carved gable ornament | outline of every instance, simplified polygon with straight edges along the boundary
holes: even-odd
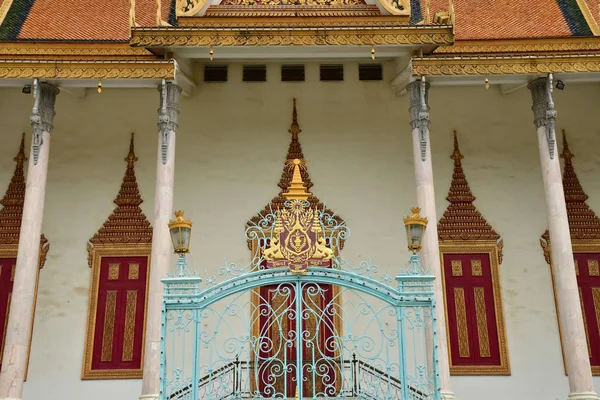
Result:
[[[581,305],[591,367],[593,375],[600,375],[600,347],[597,341],[590,339],[598,336],[598,322],[600,322],[600,306],[598,302],[598,293],[600,293],[600,234],[600,220],[593,210],[587,205],[588,196],[584,191],[575,172],[573,162],[574,154],[570,151],[565,132],[563,129],[563,150],[560,157],[564,159],[563,185],[573,254],[575,265],[575,270]],[[547,228],[540,240],[546,262],[551,266],[551,270],[557,316],[559,313],[556,292],[556,288],[551,253],[551,242],[550,233]],[[564,361],[563,333],[560,324],[558,324]],[[566,361],[563,368],[568,375]]]
[[[132,133],[129,152],[125,160],[127,164],[126,171],[118,194],[114,202],[117,206],[95,235],[88,241],[88,263],[92,269],[82,379],[107,379],[142,378],[144,335],[146,312],[146,298],[149,274],[152,234],[152,227],[140,207],[143,201],[140,195],[134,168],[137,159],[134,152],[134,137]]]
[[[16,258],[18,249],[20,230],[22,218],[26,184],[24,177],[24,162],[27,161],[24,150],[24,133],[21,139],[19,152],[14,159],[16,166],[10,183],[5,194],[0,203],[3,207],[0,211],[0,257],[7,258]],[[49,248],[49,242],[42,233],[40,240],[39,269],[44,266]]]
[[[474,205],[475,197],[472,193],[462,167],[463,156],[459,149],[456,131],[454,133],[454,150],[450,158],[454,160],[454,170],[447,199],[450,203],[438,224],[438,234],[447,313],[447,321],[450,357],[450,370],[453,375],[510,375],[510,370],[503,312],[499,272],[499,266],[502,261],[503,242],[500,236],[485,219]]]

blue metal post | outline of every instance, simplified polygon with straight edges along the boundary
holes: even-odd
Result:
[[[166,304],[163,300],[161,307],[161,329],[160,333],[161,337],[160,348],[160,366],[159,389],[159,400],[165,400],[166,370]]]
[[[298,398],[303,399],[302,371],[303,367],[302,358],[302,298],[301,281],[297,279],[295,287],[296,311],[296,366],[297,386]]]

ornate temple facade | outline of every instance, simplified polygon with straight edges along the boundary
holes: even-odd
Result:
[[[188,264],[205,282],[224,268],[264,257],[265,269],[276,257],[276,245],[243,235],[269,211],[284,209],[293,183],[312,207],[325,210],[352,230],[352,240],[319,243],[320,267],[335,268],[329,257],[342,252],[349,262],[397,272],[408,263],[403,217],[416,205],[429,220],[421,253],[422,264],[434,275],[436,348],[439,397],[448,400],[555,399],[600,400],[600,204],[600,135],[595,118],[600,100],[600,7],[591,0],[516,0],[486,3],[461,0],[130,0],[91,2],[40,0],[2,0],[0,10],[0,191],[5,193],[0,202],[0,399],[158,399],[160,390],[163,290],[161,279],[176,268],[167,224],[179,208],[195,223]],[[258,308],[267,291],[250,299]],[[284,387],[285,397],[294,398],[294,387]],[[305,392],[305,398],[318,397],[316,389]]]

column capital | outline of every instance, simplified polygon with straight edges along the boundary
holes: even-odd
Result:
[[[412,129],[415,129],[419,127],[419,113],[423,111],[422,108],[422,100],[421,96],[422,80],[417,80],[408,84],[406,88],[409,93],[410,99],[410,104],[409,108],[410,114],[410,124]],[[428,100],[428,94],[430,86],[430,83],[425,83],[425,90],[423,99],[425,104],[425,108],[427,112],[429,111]]]
[[[555,147],[555,124],[557,115],[552,96],[552,74],[549,74],[547,78],[543,77],[530,82],[527,87],[531,92],[533,105],[532,109],[534,116],[534,123],[537,128],[546,127],[546,136],[550,159],[554,159]]]
[[[37,165],[39,155],[39,151],[42,144],[42,132],[46,132],[51,133],[53,129],[53,121],[55,114],[54,108],[56,97],[59,93],[59,89],[55,86],[46,82],[39,83],[35,78],[33,91],[34,97],[34,104],[30,121],[32,126],[33,134],[32,146],[33,160],[34,165]]]
[[[158,109],[159,121],[158,123],[159,131],[162,141],[162,161],[164,165],[167,161],[169,137],[170,132],[176,132],[178,125],[178,118],[179,112],[178,108],[179,102],[179,96],[182,90],[178,85],[163,80],[162,84],[158,88],[160,95],[160,108]]]

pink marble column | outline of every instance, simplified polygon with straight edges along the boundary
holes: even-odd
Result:
[[[173,252],[168,226],[169,220],[172,216],[173,208],[174,170],[176,136],[178,116],[178,105],[181,88],[171,83],[163,83],[159,88],[160,93],[159,124],[159,134],[157,158],[157,173],[156,181],[150,275],[144,357],[142,392],[140,399],[157,399],[159,394],[161,312],[163,296],[163,286],[161,279],[165,277],[171,268],[170,259]]]
[[[558,154],[556,146],[554,123],[556,119],[556,113],[550,92],[551,84],[547,78],[540,78],[528,84],[532,95],[534,119],[537,131],[540,156],[546,199],[547,215],[549,227],[553,273],[555,278],[557,305],[564,349],[564,355],[568,373],[570,393],[568,399],[573,400],[600,400],[594,389],[577,282],[570,233]]]
[[[38,83],[37,79],[34,84],[34,108],[30,119],[33,130],[33,136],[26,181],[26,188],[13,289],[4,350],[4,355],[0,377],[0,399],[21,399],[28,355],[29,338],[32,327],[32,316],[34,304],[37,273],[39,266],[40,239],[43,216],[51,133],[53,128],[54,106],[56,97],[59,92],[58,88],[48,83]]]
[[[441,266],[439,250],[435,199],[429,130],[428,84],[423,84],[420,80],[410,83],[407,87],[410,97],[410,109],[415,174],[418,205],[421,209],[421,215],[427,217],[429,222],[423,240],[423,247],[421,253],[422,263],[425,268],[429,268],[431,272],[435,276],[434,287],[436,306],[436,316],[439,373],[441,394],[443,399],[450,400],[455,399],[450,382],[449,362],[443,287]]]

